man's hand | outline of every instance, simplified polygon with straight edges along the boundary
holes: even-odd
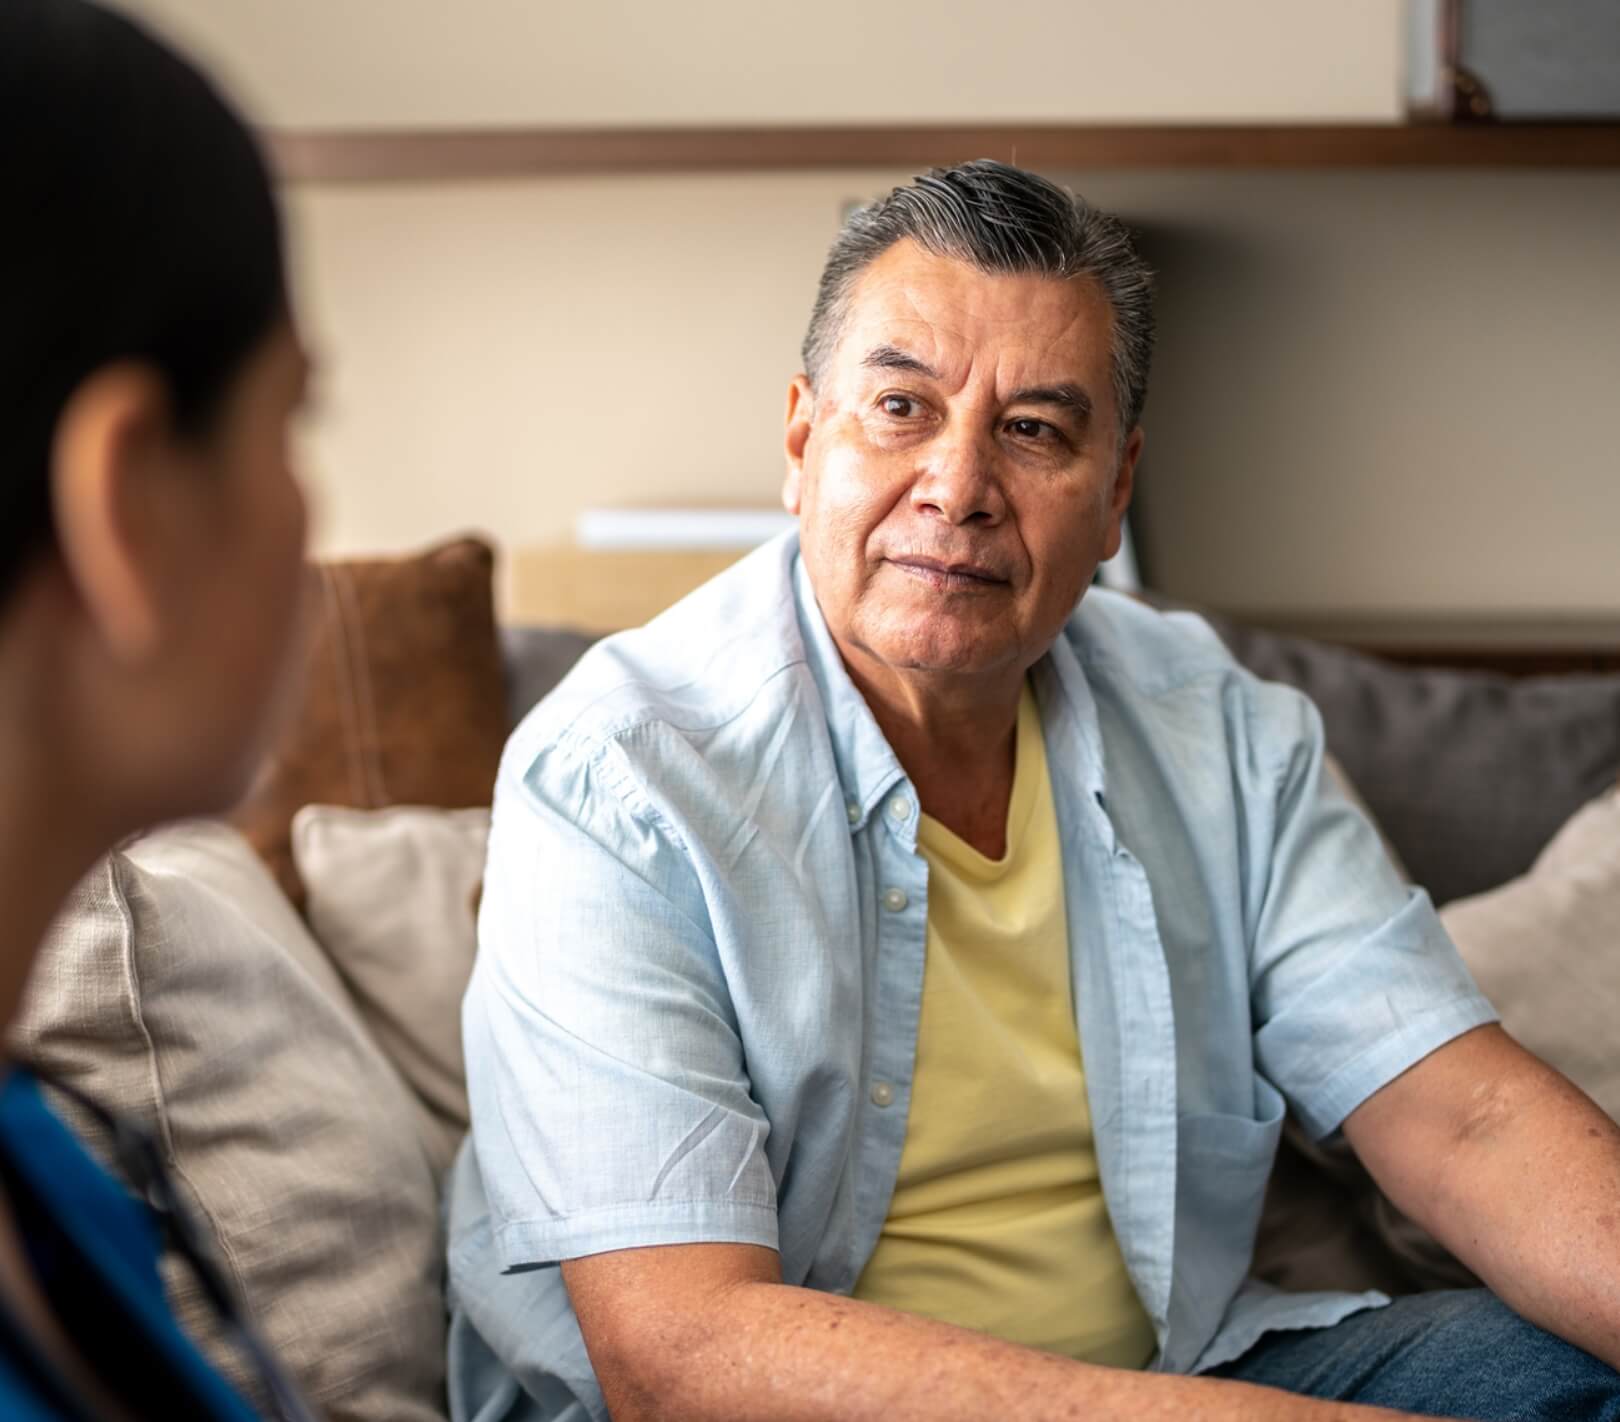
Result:
[[[1344,1133],[1364,1165],[1393,1202],[1437,1238],[1521,1315],[1620,1369],[1620,1130],[1573,1084],[1515,1043],[1499,1026],[1485,1026],[1466,1033],[1428,1056],[1369,1098],[1345,1120]]]
[[[949,1325],[827,1293],[782,1284],[775,1252],[744,1245],[689,1245],[621,1251],[567,1261],[562,1268],[592,1362],[615,1422],[876,1422],[978,1422],[987,1417],[1015,1417],[1033,1422],[1107,1422],[1364,1422],[1407,1415],[1315,1400],[1237,1382],[1134,1372],[1078,1363]]]

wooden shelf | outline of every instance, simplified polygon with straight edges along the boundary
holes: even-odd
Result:
[[[1569,673],[1612,674],[1620,670],[1620,616],[1605,613],[1540,617],[1505,611],[1495,616],[1450,616],[1431,614],[1338,615],[1330,614],[1284,616],[1266,612],[1224,613],[1235,621],[1289,635],[1347,646],[1388,660],[1425,665],[1503,672],[1516,675]]]
[[[1421,167],[1620,168],[1620,123],[1527,125],[1247,126],[936,126],[723,128],[277,131],[268,136],[275,162],[286,180],[302,182],[398,181],[555,175],[804,169],[917,168],[990,156],[1045,170],[1132,169],[1336,169]]]

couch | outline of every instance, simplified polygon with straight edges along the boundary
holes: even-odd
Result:
[[[467,1125],[457,1005],[471,962],[490,788],[505,733],[592,640],[567,630],[497,627],[490,589],[493,551],[463,539],[413,558],[327,565],[317,573],[319,615],[301,705],[246,802],[229,819],[169,826],[122,846],[86,876],[51,934],[12,1040],[14,1051],[151,1128],[237,1287],[318,1408],[337,1422],[436,1422],[444,1417],[441,1180]],[[1515,1034],[1578,1080],[1612,1114],[1620,1113],[1620,1048],[1610,1031],[1620,977],[1620,664],[1576,675],[1531,675],[1408,666],[1212,619],[1238,658],[1261,674],[1300,685],[1318,700],[1343,783],[1359,793],[1409,875],[1432,888],[1463,951]],[[1283,1287],[1420,1288],[1467,1278],[1460,1266],[1392,1209],[1340,1145],[1313,1146],[1295,1131],[1280,1156],[1257,1253],[1256,1272]],[[252,1392],[252,1374],[215,1333],[209,1311],[181,1270],[169,1280],[180,1312],[227,1372]],[[99,1150],[96,1126],[63,1101],[62,1110]]]

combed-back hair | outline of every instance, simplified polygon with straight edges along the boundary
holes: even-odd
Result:
[[[0,282],[5,286],[0,331],[0,599],[6,598],[24,564],[51,541],[50,460],[59,417],[76,389],[101,367],[125,359],[147,363],[164,379],[177,428],[201,432],[248,356],[268,335],[286,303],[282,228],[266,163],[244,123],[198,70],[130,19],[84,0],[0,0],[0,187],[7,211],[0,229]]]
[[[802,350],[804,369],[815,388],[839,340],[853,289],[862,271],[893,245],[908,238],[935,255],[963,261],[991,274],[1038,274],[1060,279],[1086,277],[1097,281],[1112,310],[1112,378],[1121,442],[1140,420],[1154,341],[1153,280],[1124,223],[1073,193],[1033,173],[992,160],[977,160],[931,171],[850,214],[835,241],[823,271]]]

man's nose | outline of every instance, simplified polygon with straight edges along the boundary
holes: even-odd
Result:
[[[913,509],[930,517],[940,518],[953,525],[994,526],[1005,516],[1005,501],[997,470],[994,443],[975,431],[964,428],[943,433],[928,447],[910,492]]]

